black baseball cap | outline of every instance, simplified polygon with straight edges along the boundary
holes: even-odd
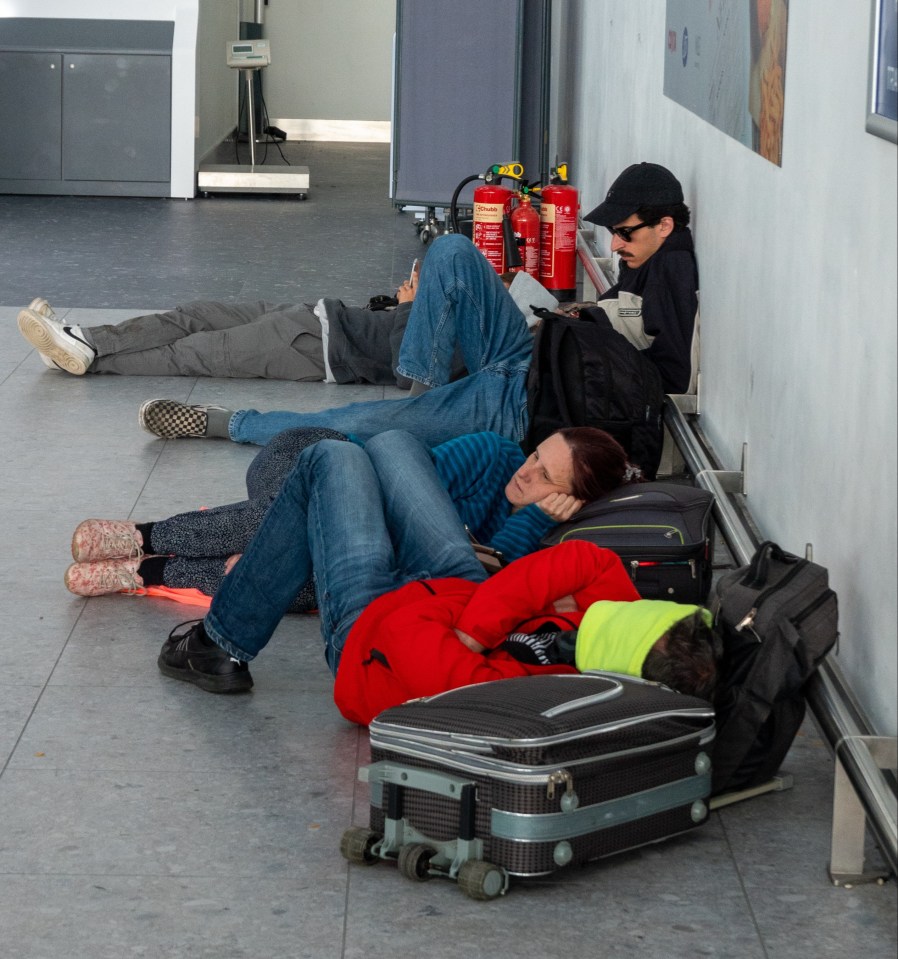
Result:
[[[643,206],[666,206],[682,203],[684,199],[681,185],[671,172],[658,164],[644,162],[627,166],[610,187],[603,202],[583,218],[588,221],[608,228],[622,222]]]

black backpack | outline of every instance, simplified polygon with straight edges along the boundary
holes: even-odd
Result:
[[[614,329],[602,308],[585,308],[577,317],[540,310],[534,311],[542,320],[535,334],[532,359],[527,382],[529,428],[522,447],[528,454],[549,435],[558,429],[571,426],[593,426],[607,431],[624,447],[633,463],[639,465],[647,478],[653,478],[660,462],[663,441],[662,410],[665,395],[657,366]]]
[[[758,547],[749,565],[722,575],[716,585],[713,609],[724,647],[720,682],[715,700],[717,732],[713,749],[712,794],[760,785],[777,772],[797,733],[805,714],[804,685],[838,640],[837,595],[829,588],[826,568],[786,552],[769,540]]]

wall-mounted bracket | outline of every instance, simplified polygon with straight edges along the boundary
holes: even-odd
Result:
[[[699,472],[696,476],[696,480],[699,485],[716,486],[724,493],[735,493],[747,495],[747,486],[746,482],[748,451],[748,442],[742,444],[742,458],[740,470],[716,470],[706,469]]]
[[[866,736],[848,736],[836,744],[833,817],[829,876],[835,886],[849,886],[860,883],[883,882],[889,877],[889,869],[865,870],[865,857],[864,853],[867,818],[864,807],[843,765],[843,754],[850,750],[857,760],[875,765],[878,770],[895,770],[898,765],[898,740],[894,737]],[[896,821],[896,800],[893,794],[878,797],[890,807],[885,812],[885,819],[894,825]]]

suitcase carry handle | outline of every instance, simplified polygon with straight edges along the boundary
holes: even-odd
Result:
[[[623,685],[618,680],[610,680],[614,686],[601,692],[562,703],[543,711],[540,715],[546,718],[553,718],[580,709],[585,708],[619,697],[623,692]]]
[[[772,541],[764,541],[757,549],[742,580],[742,585],[752,589],[761,589],[768,580],[770,559],[773,558],[782,563],[793,564],[799,561],[799,557],[784,551],[779,545]]]

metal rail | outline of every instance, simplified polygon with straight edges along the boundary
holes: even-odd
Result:
[[[873,736],[871,723],[852,693],[837,662],[831,655],[823,663],[806,687],[807,700],[821,733],[833,751],[836,762],[836,785],[830,877],[836,885],[884,878],[884,872],[864,872],[863,844],[865,824],[869,824],[876,841],[893,873],[898,873],[898,809],[894,787],[886,772],[895,768],[895,738]],[[689,418],[669,399],[665,405],[665,424],[697,485],[715,494],[714,517],[722,534],[738,565],[747,564],[761,540],[744,505],[737,502],[736,496],[745,493],[745,449],[741,471],[721,471],[694,416]]]

